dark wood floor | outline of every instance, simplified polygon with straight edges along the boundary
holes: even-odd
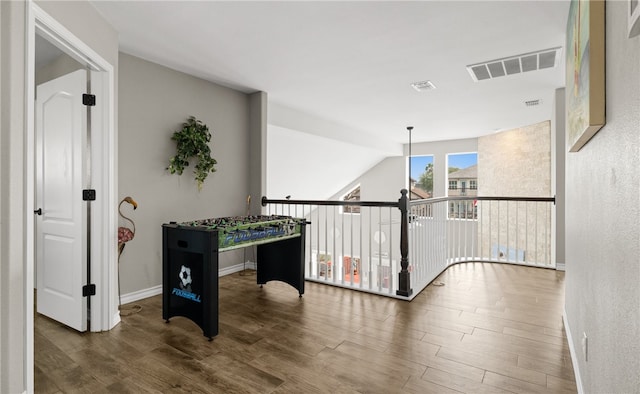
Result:
[[[106,333],[79,334],[41,316],[35,320],[35,387],[37,393],[100,392],[135,393],[152,392],[255,393],[576,393],[574,374],[561,318],[564,299],[564,273],[551,270],[485,263],[469,263],[452,266],[438,278],[445,285],[428,287],[410,303],[308,282],[304,297],[299,300],[297,291],[283,283],[270,282],[261,289],[255,285],[255,276],[230,275],[220,278],[220,334],[209,343],[198,327],[187,319],[176,317],[167,325],[162,319],[160,295],[136,303],[142,306],[141,312],[124,317],[117,327]]]

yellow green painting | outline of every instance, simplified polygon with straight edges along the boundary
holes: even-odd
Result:
[[[566,78],[567,142],[569,150],[574,152],[580,150],[586,143],[604,124],[604,1],[574,0],[571,2],[567,28],[566,63],[567,71]]]

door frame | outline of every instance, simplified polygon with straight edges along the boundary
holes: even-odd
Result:
[[[91,331],[108,331],[120,322],[118,306],[117,243],[117,162],[117,141],[115,107],[115,67],[38,6],[33,0],[28,0],[26,14],[26,116],[25,189],[26,195],[25,202],[26,256],[24,296],[25,302],[25,373],[27,392],[33,392],[34,370],[34,302],[35,224],[33,211],[35,206],[35,32],[46,37],[67,54],[92,70],[99,71],[100,78],[93,78],[91,82],[91,93],[96,95],[96,106],[92,108],[91,133],[91,187],[96,190],[96,200],[91,203],[91,278],[96,287],[96,295],[92,297],[89,315],[91,322]]]

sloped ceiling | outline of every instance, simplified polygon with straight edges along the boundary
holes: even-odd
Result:
[[[341,132],[350,134],[349,139],[375,140],[377,144],[398,145],[407,141],[406,126],[413,125],[413,142],[469,138],[550,119],[554,89],[564,86],[564,51],[556,67],[488,80],[474,82],[466,69],[467,65],[565,45],[565,28],[569,6],[569,1],[433,1],[415,2],[321,1],[261,2],[239,1],[92,1],[95,7],[118,30],[122,51],[193,75],[247,92],[266,91],[271,104],[340,125]],[[409,84],[430,79],[438,89],[423,92],[416,92]],[[540,105],[528,107],[523,102],[540,99]],[[313,132],[322,136],[322,129]]]

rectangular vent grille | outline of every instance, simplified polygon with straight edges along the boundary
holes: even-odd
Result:
[[[436,87],[431,81],[427,80],[425,81],[415,82],[410,85],[417,91],[420,92],[436,89]]]
[[[470,65],[466,67],[472,79],[476,82],[483,80],[532,71],[556,67],[561,57],[562,47],[556,47],[539,51],[487,61]]]

